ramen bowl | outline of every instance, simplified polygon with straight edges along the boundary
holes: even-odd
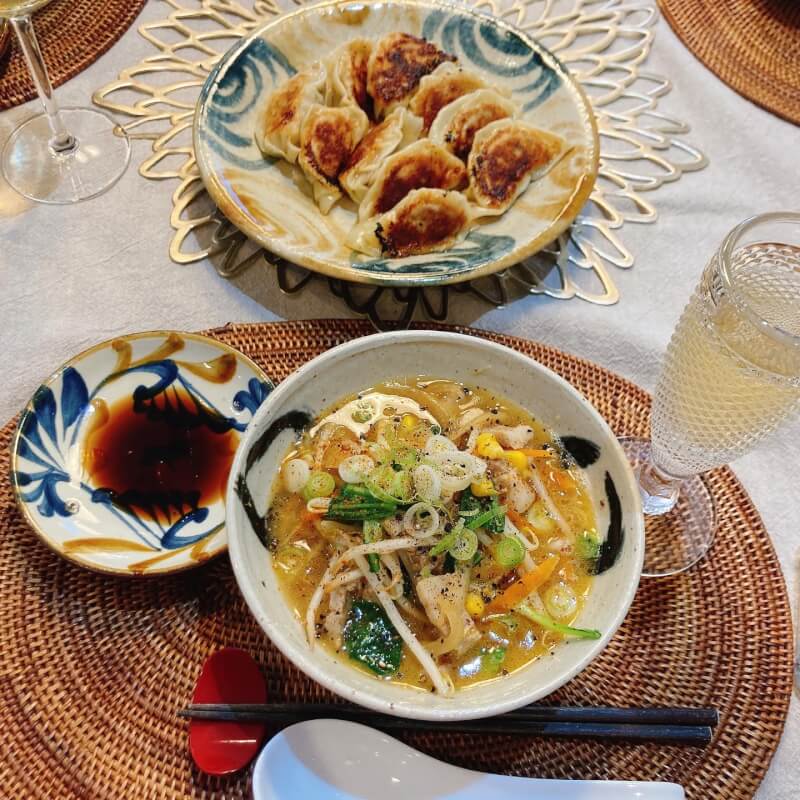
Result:
[[[332,349],[306,364],[283,382],[256,413],[241,441],[231,470],[226,503],[229,549],[236,580],[252,613],[271,641],[304,673],[346,699],[380,712],[419,719],[444,721],[485,717],[506,712],[544,697],[578,674],[601,653],[625,618],[639,583],[644,549],[644,525],[638,489],[632,471],[612,431],[591,404],[567,382],[537,362],[503,346],[474,337],[444,332],[419,331],[384,333],[355,340]],[[482,387],[526,409],[554,433],[584,444],[585,457],[579,458],[600,531],[614,551],[594,580],[586,602],[574,625],[601,631],[600,638],[563,641],[547,656],[496,679],[456,690],[452,695],[444,696],[373,677],[322,647],[309,648],[303,624],[285,599],[273,568],[265,522],[273,484],[285,453],[306,424],[338,400],[390,379],[422,373]]]

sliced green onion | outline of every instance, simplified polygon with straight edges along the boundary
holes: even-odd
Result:
[[[602,635],[599,630],[577,628],[559,623],[554,620],[546,614],[535,610],[527,603],[524,602],[517,605],[514,610],[531,621],[548,630],[567,636],[585,639],[599,639]]]
[[[485,526],[493,520],[504,517],[507,509],[506,506],[498,505],[491,508],[466,522],[466,527],[473,529]]]
[[[546,608],[550,615],[556,619],[568,618],[574,616],[577,609],[577,598],[576,594],[572,588],[563,582],[559,582],[548,589],[545,593],[543,599]]]
[[[367,544],[380,540],[382,537],[382,528],[380,522],[373,520],[365,520],[363,524],[363,535],[364,543]],[[367,558],[371,572],[376,573],[380,572],[380,559],[377,553],[368,553]]]
[[[511,569],[521,564],[524,559],[525,553],[525,549],[521,542],[516,537],[508,536],[504,536],[496,543],[494,551],[495,558],[499,565],[506,569]]]
[[[328,497],[332,495],[336,487],[334,478],[329,473],[321,471],[313,471],[302,490],[302,495],[306,501],[310,500],[317,497]]]
[[[470,561],[478,550],[478,538],[474,531],[464,528],[456,538],[455,542],[451,545],[448,551],[457,561]]]
[[[385,502],[404,503],[410,503],[413,497],[413,483],[410,472],[406,470],[395,471],[391,464],[385,464],[376,468],[365,480],[366,487],[377,497]]]
[[[451,531],[451,532],[442,537],[443,538],[429,550],[429,555],[436,556],[441,554],[448,550],[455,542],[458,535],[455,531]]]

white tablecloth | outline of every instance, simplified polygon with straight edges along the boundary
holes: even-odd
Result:
[[[175,184],[144,180],[133,166],[117,186],[100,198],[72,207],[31,206],[0,182],[0,416],[3,421],[19,410],[42,379],[71,355],[96,342],[126,332],[159,328],[198,329],[234,321],[261,321],[347,315],[345,307],[323,289],[322,283],[293,297],[283,296],[268,271],[254,268],[231,283],[219,278],[209,262],[179,267],[168,259],[170,196]],[[656,225],[627,225],[621,234],[637,259],[633,269],[614,273],[622,297],[615,307],[598,307],[575,299],[566,302],[528,296],[499,311],[462,296],[453,303],[451,321],[537,339],[593,360],[652,390],[670,333],[705,262],[731,227],[750,215],[764,211],[797,209],[800,172],[800,129],[742,99],[704,68],[683,46],[662,19],[646,67],[671,78],[675,90],[662,101],[663,109],[693,126],[687,139],[708,154],[710,166],[650,195],[660,214]],[[758,507],[775,543],[793,600],[799,592],[796,559],[800,538],[797,474],[800,467],[800,424],[795,423],[733,466]],[[87,104],[92,92],[139,59],[154,52],[133,27],[106,55],[56,92],[63,106]],[[788,800],[800,796],[800,703],[795,696],[784,738],[757,797],[763,800]],[[0,113],[0,141],[37,106],[31,104]],[[166,17],[168,5],[150,0],[138,22]],[[134,142],[134,165],[145,157],[149,142]]]

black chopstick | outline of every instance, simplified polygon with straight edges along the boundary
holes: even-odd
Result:
[[[386,730],[434,730],[468,733],[522,734],[561,737],[664,741],[700,745],[707,744],[712,738],[712,727],[718,723],[718,711],[710,708],[632,708],[528,706],[502,715],[482,719],[453,722],[435,722],[409,719],[385,715],[354,706],[339,704],[313,704],[276,703],[261,705],[195,704],[178,712],[180,717],[245,722],[263,722],[280,725],[321,718],[333,718],[362,723]]]

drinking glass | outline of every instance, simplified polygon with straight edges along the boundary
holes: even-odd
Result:
[[[650,441],[627,439],[622,441],[637,473],[646,519],[645,576],[663,576],[685,571],[703,557],[713,542],[716,520],[712,496],[701,473],[725,464],[750,450],[800,407],[800,213],[771,213],[747,219],[731,231],[710,261],[672,336],[653,400]]]
[[[50,0],[0,0],[0,19],[7,18],[15,32],[45,111],[18,125],[5,144],[0,159],[0,169],[10,185],[21,194],[35,201],[54,204],[69,204],[97,196],[112,186],[124,172],[130,160],[130,146],[127,134],[106,114],[90,108],[66,108],[59,110],[35,34],[30,14]]]

